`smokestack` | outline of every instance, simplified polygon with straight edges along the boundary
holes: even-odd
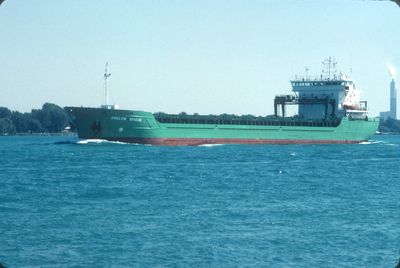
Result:
[[[390,106],[389,117],[391,117],[393,119],[397,119],[397,89],[395,80],[396,74],[397,73],[395,68],[392,65],[388,64],[387,66],[389,73],[392,78],[392,80],[390,84]]]
[[[397,92],[396,83],[394,79],[393,78],[390,84],[390,117],[393,119],[397,119]]]

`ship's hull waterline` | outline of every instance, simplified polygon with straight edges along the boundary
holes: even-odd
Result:
[[[213,144],[342,144],[357,143],[369,140],[376,132],[379,122],[378,118],[373,118],[362,120],[353,120],[347,117],[343,117],[337,126],[329,126],[297,125],[293,124],[279,125],[279,119],[275,125],[262,125],[224,124],[214,123],[216,124],[182,123],[176,122],[160,123],[151,112],[81,107],[65,107],[77,132],[79,139],[101,139],[131,143],[175,146]]]

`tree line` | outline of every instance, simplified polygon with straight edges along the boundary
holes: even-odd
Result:
[[[387,118],[386,120],[381,120],[380,123],[378,130],[382,133],[389,133],[400,134],[400,120],[396,120],[391,118]]]
[[[0,135],[13,135],[17,133],[58,133],[65,129],[69,124],[68,116],[65,110],[56,104],[49,103],[45,103],[41,109],[32,109],[30,113],[23,113],[16,111],[12,111],[5,107],[0,107]]]
[[[32,109],[30,113],[23,113],[16,111],[12,111],[5,107],[0,107],[0,135],[13,135],[17,133],[58,133],[65,129],[69,124],[68,115],[64,109],[55,104],[49,103],[44,103],[41,109]],[[400,120],[396,120],[391,118],[385,120],[381,120],[378,130],[382,133],[393,133],[400,134]],[[156,115],[161,115],[164,113],[156,113]],[[226,116],[232,116],[231,114]]]

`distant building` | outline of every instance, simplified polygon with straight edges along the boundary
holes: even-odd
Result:
[[[397,119],[397,91],[396,84],[394,79],[393,78],[390,84],[390,117],[393,119]]]
[[[393,78],[390,84],[390,111],[382,112],[380,113],[380,117],[382,120],[386,120],[388,118],[397,119],[397,88],[396,83],[394,79]]]
[[[383,121],[390,117],[390,111],[386,111],[388,112],[380,112],[379,115],[380,120],[384,120]]]

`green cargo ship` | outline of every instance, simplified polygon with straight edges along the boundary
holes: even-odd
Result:
[[[71,119],[71,126],[76,129],[79,139],[100,139],[132,143],[160,145],[191,145],[214,144],[319,144],[342,143],[357,143],[369,140],[375,133],[378,127],[379,118],[368,118],[367,102],[359,100],[360,92],[350,78],[329,73],[326,77],[321,76],[317,79],[297,78],[291,81],[294,94],[276,96],[274,102],[274,115],[269,116],[205,115],[170,114],[118,109],[115,105],[107,105],[107,79],[109,75],[106,70],[105,76],[106,82],[105,105],[99,108],[79,107],[64,107]],[[294,116],[286,117],[286,105],[298,105],[298,113]]]

